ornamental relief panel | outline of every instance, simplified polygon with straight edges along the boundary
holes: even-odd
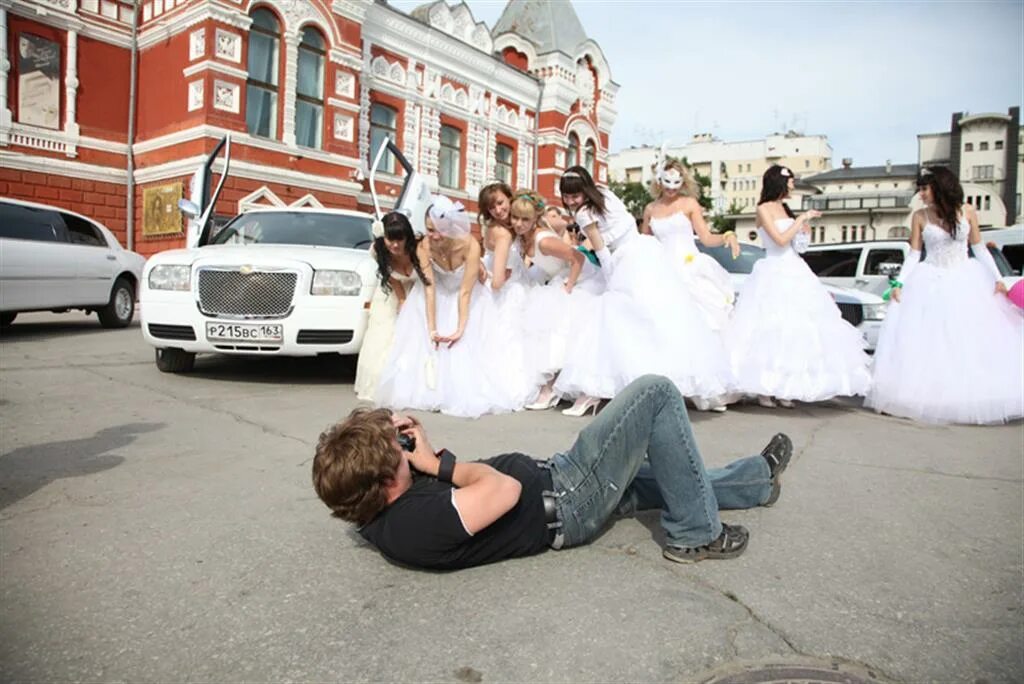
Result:
[[[189,35],[189,60],[193,61],[205,55],[205,28],[200,28]]]
[[[241,35],[218,28],[215,33],[215,57],[238,63],[241,61]]]
[[[230,112],[238,114],[240,110],[240,85],[222,81],[214,81],[213,107],[216,109]]]
[[[346,114],[338,113],[334,113],[333,136],[336,140],[352,142],[354,138],[354,121],[352,117]]]
[[[339,95],[348,98],[354,98],[355,82],[355,76],[351,73],[339,70],[336,72],[335,85],[335,92]]]

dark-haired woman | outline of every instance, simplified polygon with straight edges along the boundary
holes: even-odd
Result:
[[[992,424],[1009,421],[1024,416],[1024,318],[1005,296],[1006,290],[993,259],[981,239],[975,207],[964,203],[964,192],[955,174],[945,167],[925,167],[918,179],[919,197],[925,206],[913,213],[909,252],[894,289],[875,355],[874,384],[865,404],[877,411],[934,423]],[[967,243],[975,258],[968,258]],[[927,257],[920,261],[923,245]]]
[[[766,256],[757,262],[741,289],[726,334],[738,391],[757,396],[761,406],[792,408],[794,401],[815,402],[838,396],[864,395],[870,387],[869,359],[864,350],[865,343],[860,331],[843,319],[833,299],[795,249],[793,241],[810,230],[809,221],[821,215],[813,209],[795,217],[785,201],[794,186],[795,179],[790,169],[776,165],[766,170],[757,210],[758,232],[765,246]]]
[[[371,301],[367,325],[360,351],[354,385],[354,389],[359,400],[374,401],[378,380],[391,349],[396,319],[411,289],[417,280],[424,280],[424,276],[416,255],[419,238],[414,232],[409,220],[401,213],[391,212],[374,224],[374,241],[370,249],[377,263],[378,286]]]
[[[683,295],[687,288],[656,238],[638,233],[636,221],[619,198],[607,189],[596,185],[586,168],[574,165],[563,174],[559,182],[563,204],[573,212],[581,230],[587,234],[599,258],[607,289],[598,299],[586,325],[576,332],[554,390],[563,395],[578,397],[576,405],[563,413],[580,416],[596,406],[599,399],[613,397],[634,379],[649,373],[667,376],[685,396],[707,406],[730,390],[728,360],[719,340],[707,326],[696,303]]]

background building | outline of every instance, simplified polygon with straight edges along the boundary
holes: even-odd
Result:
[[[371,204],[365,177],[371,150],[388,135],[439,191],[463,201],[474,213],[476,193],[487,180],[500,178],[515,186],[533,186],[552,197],[556,176],[566,165],[585,163],[599,180],[607,181],[607,153],[618,88],[599,46],[587,37],[570,3],[511,0],[493,30],[476,20],[465,3],[428,2],[408,15],[373,0],[145,0],[137,17],[132,3],[115,0],[0,0],[0,39],[4,57],[0,86],[0,194],[51,203],[94,217],[108,225],[122,242],[145,254],[184,244],[177,199],[188,194],[188,178],[223,134],[233,134],[233,165],[216,213],[229,216],[252,205],[312,205],[369,209]],[[395,195],[401,179],[391,159],[381,189]]]
[[[759,196],[761,178],[765,170],[775,163],[785,165],[801,176],[809,176],[832,168],[832,149],[825,135],[806,136],[791,131],[785,134],[774,134],[758,140],[734,142],[725,142],[707,134],[695,135],[687,145],[667,148],[667,154],[680,158],[685,157],[696,171],[710,178],[710,191],[714,214],[754,214]],[[639,147],[620,151],[609,156],[609,174],[613,180],[633,182],[649,183],[653,177],[652,166],[661,148]]]
[[[964,188],[966,200],[974,205],[979,215],[979,222],[983,227],[1011,225],[1022,222],[1022,184],[1024,180],[1024,148],[1022,142],[1024,131],[1020,124],[1020,107],[1010,107],[1007,114],[985,113],[972,115],[959,112],[953,114],[949,132],[923,134],[918,135],[918,160],[921,165],[936,164],[948,165],[957,173]]]

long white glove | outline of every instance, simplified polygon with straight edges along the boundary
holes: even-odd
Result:
[[[901,283],[905,283],[909,277],[910,274],[919,262],[921,257],[921,250],[911,249],[907,254],[902,267],[896,279]]]
[[[979,263],[983,264],[992,275],[995,281],[1001,281],[1001,275],[990,252],[984,242],[978,242],[970,246],[973,254]]]
[[[600,267],[606,278],[610,278],[612,271],[612,256],[610,251],[607,246],[605,246],[595,252],[600,262]]]

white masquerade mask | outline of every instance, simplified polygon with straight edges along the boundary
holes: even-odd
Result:
[[[471,221],[461,202],[453,202],[447,197],[435,194],[432,198],[433,203],[429,211],[429,215],[436,230],[446,237],[458,237],[469,233]]]
[[[662,168],[659,172],[658,177],[659,184],[664,188],[670,190],[678,190],[683,184],[683,177],[676,168],[666,169]]]
[[[375,239],[384,237],[384,227],[383,222],[379,219],[375,219],[372,224],[372,235]]]
[[[788,168],[782,168],[779,173],[783,176],[788,178],[793,176],[792,175]]]

